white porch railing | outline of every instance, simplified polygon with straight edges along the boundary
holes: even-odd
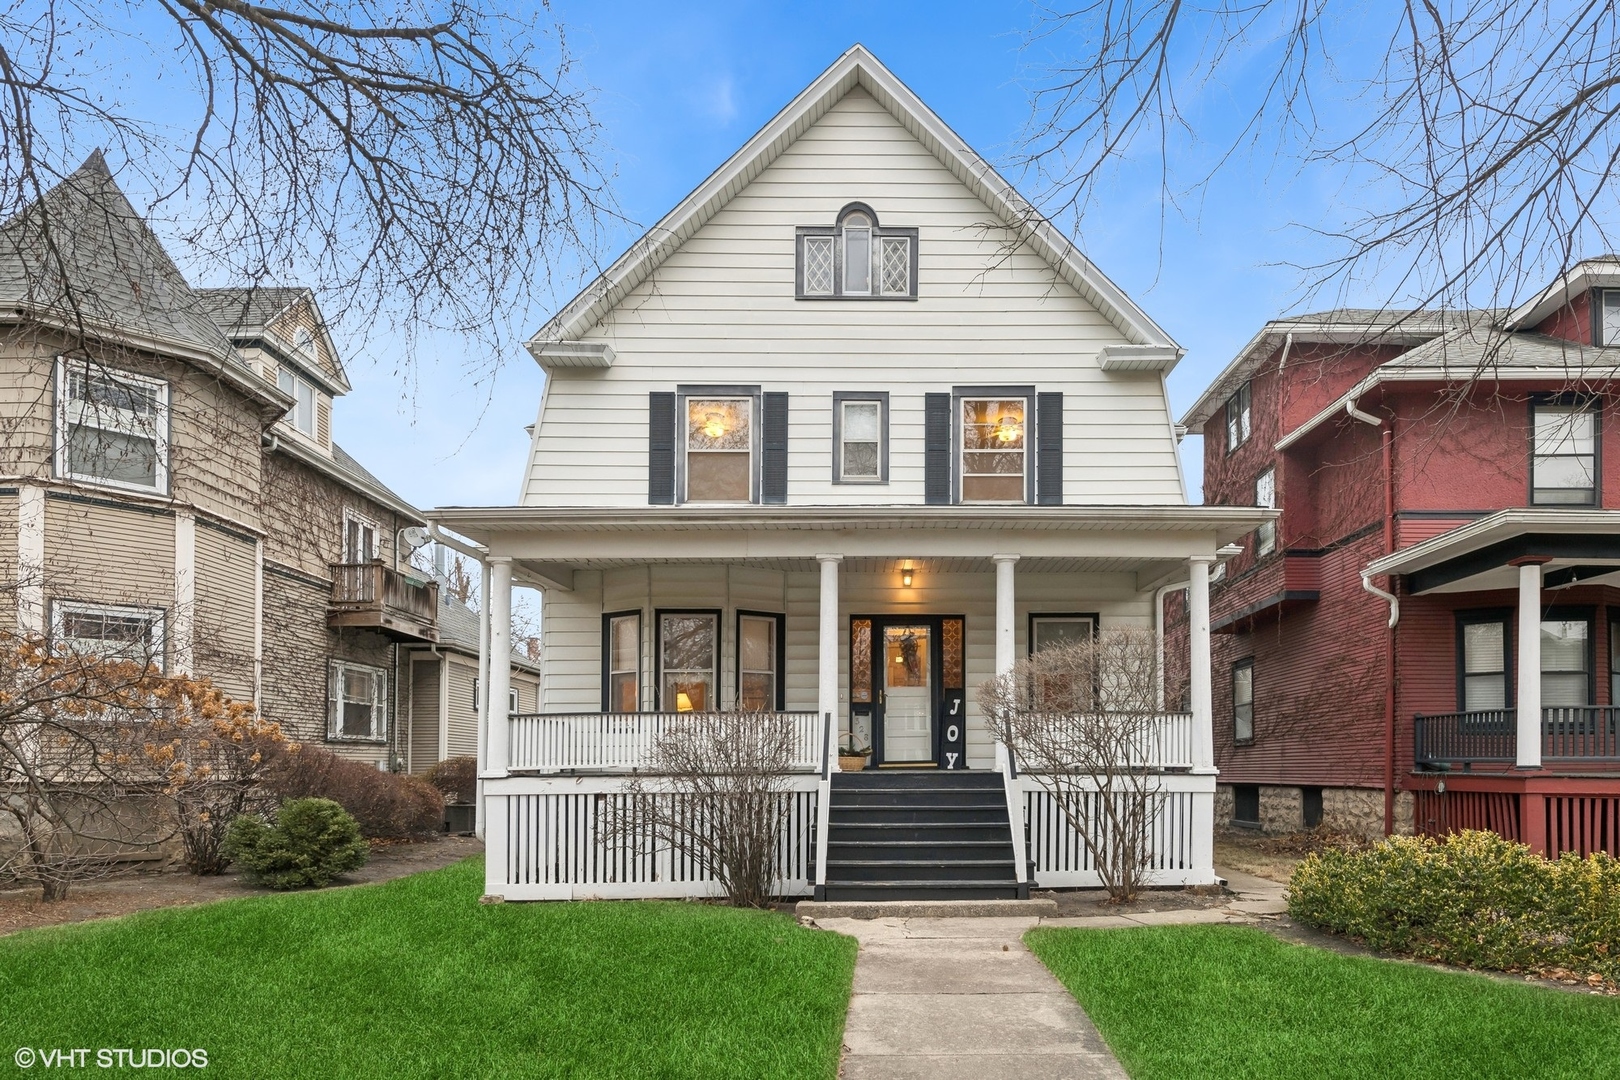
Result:
[[[1215,776],[1207,774],[1166,773],[1157,784],[1158,809],[1148,839],[1147,881],[1155,886],[1206,885],[1215,881],[1213,868],[1198,838],[1212,834]],[[1061,805],[1033,777],[1022,775],[1012,782],[1018,788],[1026,828],[1029,857],[1034,865],[1033,881],[1038,888],[1096,887],[1102,883],[1087,843],[1070,822]]]
[[[1154,718],[1132,736],[1130,750],[1124,763],[1134,768],[1178,770],[1191,769],[1193,765],[1193,718],[1191,713],[1167,713]],[[1016,762],[1016,772],[1028,771],[1030,765],[1021,756]],[[1063,724],[1079,722],[1065,718]]]
[[[516,772],[569,773],[627,773],[646,770],[652,749],[658,737],[679,719],[700,716],[741,724],[783,723],[792,725],[794,742],[793,771],[814,773],[822,770],[825,754],[822,725],[816,712],[785,712],[755,714],[629,713],[511,714],[508,770]]]

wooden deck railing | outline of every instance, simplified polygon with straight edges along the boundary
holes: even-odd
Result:
[[[377,560],[371,562],[330,564],[333,586],[331,606],[334,610],[347,612],[394,611],[426,624],[434,624],[437,618],[438,586],[437,582],[418,582]]]
[[[510,715],[509,769],[516,771],[589,773],[622,773],[647,770],[654,742],[675,722],[698,713],[637,713],[517,714]],[[822,770],[826,759],[826,740],[822,721],[815,712],[782,712],[778,713],[700,714],[705,718],[740,724],[778,723],[791,725],[794,742],[793,771],[815,773]]]
[[[1414,716],[1414,762],[1419,769],[1458,765],[1516,761],[1516,709],[1500,709]],[[1542,710],[1542,761],[1577,761],[1620,760],[1620,708],[1609,706],[1584,706],[1580,707],[1550,707]]]

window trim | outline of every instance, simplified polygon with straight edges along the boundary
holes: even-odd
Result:
[[[67,638],[62,632],[63,617],[69,613],[124,616],[135,616],[151,619],[151,659],[155,659],[157,668],[161,672],[167,670],[167,610],[158,606],[107,603],[66,598],[52,598],[49,603],[49,616],[47,621],[52,645]],[[109,653],[106,658],[125,659]],[[105,654],[89,653],[100,658]]]
[[[368,516],[346,505],[343,509],[342,520],[341,554],[345,565],[366,565],[381,558],[381,542],[382,528]],[[349,528],[351,521],[370,528],[372,536],[372,548],[369,558],[354,560],[350,558],[349,541]]]
[[[520,698],[518,685],[509,683],[508,694],[509,714],[515,714],[519,713]],[[480,678],[475,675],[472,682],[472,708],[476,711],[480,706]]]
[[[1091,636],[1094,640],[1100,631],[1100,612],[1070,612],[1030,611],[1026,617],[1026,627],[1025,656],[1035,656],[1035,628],[1039,621],[1089,621],[1091,629]]]
[[[1253,433],[1252,414],[1252,379],[1248,379],[1228,396],[1224,404],[1223,417],[1223,432],[1226,444],[1225,453],[1229,455],[1248,442]],[[1248,417],[1247,431],[1241,431],[1241,437],[1234,442],[1232,438],[1231,412],[1233,404],[1241,398],[1242,411],[1238,415]]]
[[[885,485],[889,483],[889,393],[885,391],[834,391],[832,397],[832,444],[831,483],[861,486]],[[843,459],[842,414],[844,403],[879,403],[879,472],[877,477],[846,478],[842,476]]]
[[[1516,646],[1517,614],[1514,608],[1495,607],[1454,611],[1455,693],[1456,710],[1459,714],[1468,712],[1466,701],[1466,658],[1463,627],[1474,624],[1500,622],[1504,624],[1503,644],[1504,708],[1512,708],[1516,698]]]
[[[1574,393],[1532,395],[1528,404],[1527,506],[1576,507],[1602,508],[1603,502],[1603,477],[1602,473],[1603,451],[1602,435],[1603,425],[1602,402],[1600,396]],[[1537,502],[1536,497],[1536,411],[1538,407],[1583,409],[1593,416],[1592,490],[1591,500],[1584,502]]]
[[[644,611],[639,608],[602,613],[601,698],[601,713],[624,716],[612,709],[612,634],[613,624],[616,620],[633,617],[636,621],[636,712],[641,712],[644,693]]]
[[[1538,633],[1540,622],[1584,622],[1586,626],[1586,664],[1587,686],[1586,694],[1589,705],[1597,702],[1597,645],[1596,641],[1598,625],[1596,605],[1564,604],[1543,607],[1538,622]],[[1547,672],[1544,666],[1545,654],[1542,650],[1543,668],[1538,674],[1538,678]]]
[[[57,477],[92,486],[148,494],[168,495],[170,491],[170,459],[172,444],[172,388],[168,380],[126,371],[84,358],[72,358],[59,354],[55,359],[55,401],[52,413],[52,442],[54,471]],[[152,486],[73,472],[68,469],[67,434],[69,429],[67,383],[69,363],[81,359],[87,374],[102,374],[110,378],[156,389],[158,393],[157,407],[159,414],[152,433],[156,461]]]
[[[785,712],[786,650],[785,613],[750,610],[738,608],[735,613],[735,629],[733,645],[734,663],[734,707],[740,710],[742,697],[742,619],[747,618],[766,619],[775,622],[775,699],[773,705],[775,712]]]
[[[675,505],[726,506],[760,505],[762,501],[763,435],[763,391],[761,385],[710,385],[696,384],[676,386],[676,416]],[[688,498],[687,485],[688,402],[691,398],[750,399],[750,492],[747,501],[705,501],[695,504]]]
[[[1230,694],[1232,707],[1233,729],[1233,743],[1236,747],[1253,745],[1256,740],[1255,730],[1256,690],[1254,676],[1255,660],[1252,655],[1233,662],[1230,669]],[[1238,736],[1238,704],[1236,692],[1237,674],[1240,670],[1246,670],[1249,674],[1248,725],[1250,734],[1245,738]]]
[[[957,505],[1009,506],[1034,505],[1036,500],[1035,481],[1038,441],[1035,385],[1004,386],[969,386],[952,387],[951,460],[951,502]],[[1024,420],[1024,499],[1020,502],[965,502],[962,497],[963,416],[963,404],[965,400],[1007,399],[1021,398],[1025,401]]]
[[[722,670],[721,663],[725,648],[723,637],[725,628],[724,611],[718,608],[674,607],[670,608],[654,608],[654,652],[653,656],[655,675],[653,693],[654,712],[675,712],[674,707],[666,708],[662,699],[664,670],[662,648],[663,632],[663,618],[667,615],[689,615],[712,616],[715,621],[715,640],[712,652],[713,689],[717,699],[722,692]],[[723,711],[718,699],[706,711],[713,712]]]
[[[868,205],[859,201],[849,203],[839,210],[832,225],[796,226],[794,242],[795,280],[795,299],[810,301],[914,301],[918,299],[919,229],[910,227],[881,226],[877,213]],[[844,292],[844,221],[854,213],[865,214],[871,222],[870,255],[871,274],[868,291],[861,293]],[[804,242],[806,237],[831,237],[833,241],[833,269],[832,292],[812,294],[805,289],[804,261]],[[908,289],[905,293],[883,292],[882,287],[882,241],[886,238],[904,238],[908,240],[909,254]]]
[[[1255,531],[1255,558],[1259,559],[1274,554],[1278,550],[1276,518],[1258,525]],[[1254,481],[1254,492],[1256,505],[1261,507],[1260,496],[1260,488],[1261,480],[1269,476],[1271,489],[1270,504],[1263,506],[1268,509],[1276,509],[1277,498],[1276,467],[1273,463],[1268,465],[1257,474]]]
[[[387,744],[390,718],[388,672],[386,668],[335,658],[328,661],[327,721],[326,742]],[[372,723],[373,734],[368,736],[342,734],[341,716],[343,700],[341,696],[334,697],[332,691],[334,684],[341,690],[346,672],[351,669],[368,672],[373,676],[374,693]],[[379,709],[381,714],[381,724],[377,723]]]

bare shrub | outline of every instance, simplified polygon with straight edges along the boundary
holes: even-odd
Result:
[[[1010,748],[1020,769],[1054,802],[1083,843],[1112,901],[1131,901],[1143,886],[1154,852],[1154,825],[1164,802],[1160,772],[1159,639],[1150,631],[1119,627],[1104,630],[1090,640],[1046,649],[1015,664],[1012,670],[980,685],[979,699],[995,737]]]
[[[477,759],[468,755],[450,758],[435,764],[425,778],[451,802],[467,804],[476,802],[477,782]]]
[[[304,745],[295,752],[274,751],[264,775],[264,784],[281,801],[308,798],[325,798],[339,804],[357,820],[364,835],[374,838],[408,838],[436,832],[442,823],[444,800],[439,790],[422,778],[383,772],[368,764],[347,759],[321,748]]]
[[[257,766],[250,740],[279,737],[279,729],[258,719],[251,704],[233,702],[207,680],[161,673],[149,646],[132,639],[126,656],[96,656],[35,636],[0,632],[0,813],[9,824],[8,851],[0,855],[0,874],[38,883],[47,902],[66,898],[71,884],[108,874],[130,855],[149,850],[180,835],[189,866],[215,866],[219,833],[235,807],[250,800]]]
[[[626,796],[608,804],[603,835],[611,842],[646,855],[664,847],[687,859],[718,881],[730,902],[738,907],[766,907],[774,896],[781,845],[793,800],[787,785],[796,747],[794,725],[766,713],[687,713],[671,723],[654,743],[644,772],[628,782]]]

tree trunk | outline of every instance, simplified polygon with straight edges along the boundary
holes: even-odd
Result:
[[[66,899],[69,891],[69,881],[48,877],[42,881],[42,898],[44,902],[51,903],[58,902]]]

